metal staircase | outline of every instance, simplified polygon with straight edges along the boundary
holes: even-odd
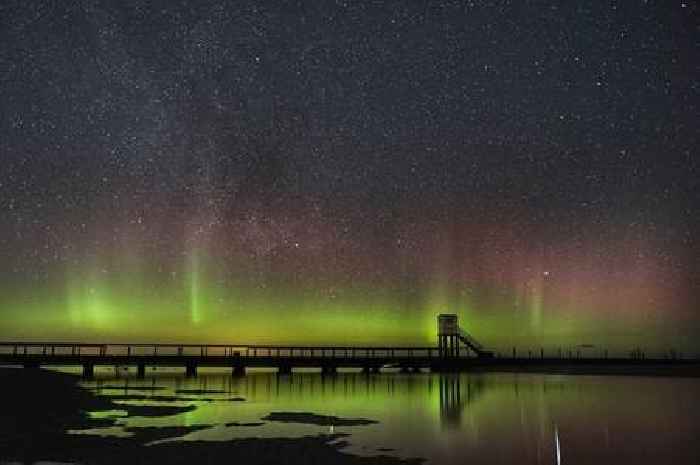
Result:
[[[459,346],[460,342],[480,358],[490,358],[494,356],[493,352],[487,350],[472,336],[459,326],[457,314],[440,314],[438,317],[438,343],[440,352],[443,357],[450,357],[459,356]]]
[[[459,332],[458,338],[470,349],[479,357],[483,357],[488,358],[493,357],[493,352],[484,349],[484,347],[469,334],[465,330],[460,327]]]
[[[478,353],[483,350],[483,346],[478,342],[468,333],[460,327],[458,336],[461,341],[468,347],[475,352]]]

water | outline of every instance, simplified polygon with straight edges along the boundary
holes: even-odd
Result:
[[[194,410],[161,417],[127,416],[125,411],[93,412],[94,416],[114,416],[119,418],[116,427],[79,433],[129,436],[125,428],[147,426],[177,426],[210,425],[204,429],[171,440],[195,440],[218,441],[249,437],[297,437],[329,433],[348,433],[346,452],[361,455],[390,455],[403,458],[422,457],[435,464],[479,463],[562,464],[616,463],[621,464],[699,464],[700,412],[700,380],[684,378],[549,375],[504,373],[439,375],[390,373],[366,376],[360,373],[343,373],[326,378],[317,373],[296,373],[291,376],[278,376],[273,373],[249,373],[246,377],[236,378],[227,373],[202,373],[196,378],[187,379],[180,374],[160,373],[145,379],[130,377],[109,378],[104,375],[83,384],[101,395],[122,397],[117,403],[134,405],[195,406]],[[348,419],[370,419],[379,423],[347,426],[338,425],[339,420],[323,421],[319,424],[272,421],[264,418],[273,412],[305,412]],[[122,400],[125,395],[146,396],[138,400]]]

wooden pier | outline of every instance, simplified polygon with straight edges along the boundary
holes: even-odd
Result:
[[[539,357],[530,354],[526,357],[500,357],[468,350],[447,350],[443,347],[396,347],[304,346],[179,344],[107,344],[52,342],[0,342],[0,365],[22,366],[28,368],[69,366],[82,367],[84,376],[93,376],[95,366],[135,367],[139,376],[145,376],[147,367],[182,367],[188,376],[195,376],[200,367],[229,368],[234,375],[244,375],[247,368],[274,368],[281,374],[290,374],[294,368],[318,368],[325,374],[335,374],[338,369],[355,368],[367,373],[376,373],[385,368],[395,368],[407,374],[427,370],[435,372],[450,372],[488,370],[548,371],[601,373],[627,371],[635,373],[655,372],[665,370],[698,372],[698,360],[610,358],[545,357],[541,352]]]
[[[234,374],[244,374],[247,367],[257,367],[276,368],[279,373],[291,373],[292,368],[319,368],[325,373],[334,373],[339,368],[360,368],[368,372],[377,372],[383,367],[398,367],[406,371],[413,371],[423,368],[435,368],[442,358],[437,347],[350,347],[243,345],[181,344],[105,344],[50,342],[1,342],[0,347],[0,365],[18,365],[26,367],[82,366],[85,376],[92,376],[95,366],[136,366],[139,375],[144,375],[147,366],[162,367],[183,367],[188,375],[195,375],[199,367],[229,367]]]

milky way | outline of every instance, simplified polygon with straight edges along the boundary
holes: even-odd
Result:
[[[697,4],[693,2],[446,2],[63,2],[9,1],[0,6],[0,274],[0,335],[3,339],[128,340],[294,343],[433,343],[436,313],[455,312],[484,343],[495,348],[592,345],[614,349],[696,350],[700,332],[698,246],[698,53]]]

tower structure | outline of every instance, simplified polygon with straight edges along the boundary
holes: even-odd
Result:
[[[469,351],[473,352],[477,357],[484,358],[493,358],[493,352],[487,350],[468,333],[459,326],[458,316],[455,314],[441,314],[437,316],[438,330],[438,344],[440,357],[445,358],[454,358],[460,356],[460,343],[464,344],[465,353],[469,355]]]
[[[459,342],[460,330],[458,322],[458,316],[455,314],[440,314],[437,319],[438,325],[438,344],[440,356],[442,358],[446,358],[459,357]]]

